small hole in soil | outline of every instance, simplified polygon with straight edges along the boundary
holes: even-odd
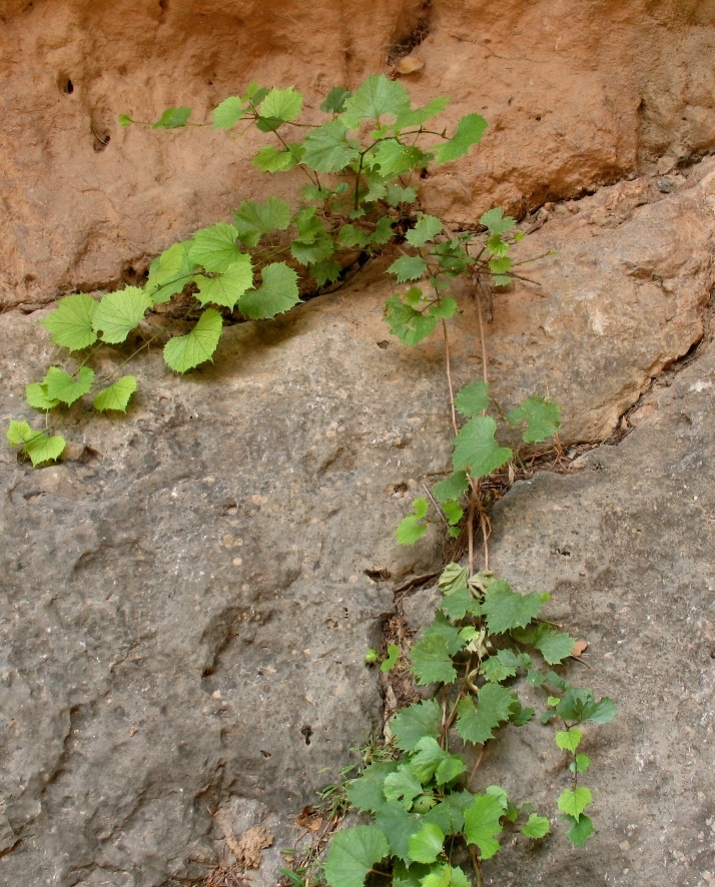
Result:
[[[267,759],[271,757],[271,753],[270,752],[265,750],[261,750],[261,755],[265,758]]]
[[[311,743],[311,739],[313,732],[313,728],[309,725],[304,725],[300,731],[303,736],[305,740],[305,743],[308,747]]]

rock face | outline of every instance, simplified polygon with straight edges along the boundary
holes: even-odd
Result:
[[[430,207],[454,222],[472,224],[481,212],[497,203],[520,213],[550,199],[571,197],[659,162],[662,172],[715,146],[712,74],[708,60],[715,32],[715,14],[711,4],[697,0],[600,0],[576,7],[558,0],[507,0],[496,7],[487,3],[413,0],[305,4],[295,0],[270,5],[248,0],[209,0],[198,7],[188,0],[33,0],[5,0],[0,4],[2,156],[0,236],[5,246],[0,279],[0,302],[5,305],[44,303],[76,288],[91,290],[137,279],[153,255],[199,226],[228,217],[240,200],[260,196],[267,185],[247,160],[259,143],[209,131],[152,132],[139,126],[122,131],[116,120],[126,112],[141,120],[155,120],[166,106],[192,105],[199,121],[222,99],[244,89],[251,80],[278,86],[294,84],[306,94],[308,114],[334,84],[352,87],[409,51],[426,63],[406,80],[416,101],[449,94],[453,100],[444,123],[478,110],[491,124],[480,150],[467,162],[433,176],[427,197]],[[274,177],[270,187],[296,193],[296,181]]]

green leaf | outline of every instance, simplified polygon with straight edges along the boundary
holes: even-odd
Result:
[[[448,500],[442,503],[442,509],[449,525],[454,526],[460,522],[464,514],[464,511],[455,500]]]
[[[485,382],[474,382],[469,384],[458,393],[454,400],[454,404],[457,411],[462,415],[466,417],[471,417],[476,416],[482,413],[490,406],[490,400],[488,392],[489,388],[489,384]]]
[[[575,689],[569,688],[557,704],[557,713],[566,721],[574,721],[579,723],[588,720],[601,724],[609,723],[615,718],[617,711],[615,704],[609,698],[605,697],[596,703],[593,692],[590,688],[583,688]]]
[[[503,830],[500,821],[503,810],[500,800],[492,795],[486,794],[476,796],[473,805],[465,810],[464,814],[465,822],[465,836],[468,843],[477,845],[480,851],[480,860],[486,860],[495,855],[500,849],[500,844],[495,840],[495,836]]]
[[[434,737],[424,736],[416,743],[415,752],[409,762],[410,769],[425,786],[434,777],[436,784],[440,786],[451,782],[466,769],[466,764],[459,756],[450,754],[443,749]]]
[[[398,712],[390,722],[390,729],[394,736],[396,746],[404,751],[411,752],[415,750],[419,741],[425,737],[436,738],[439,734],[442,718],[442,710],[436,700],[428,699],[411,705]]]
[[[303,148],[301,144],[296,143],[288,145],[288,148],[284,150],[278,150],[272,146],[267,146],[263,148],[252,158],[252,162],[262,171],[271,173],[281,171],[287,171],[293,168],[301,159],[303,155]]]
[[[184,373],[196,366],[206,361],[211,360],[218,344],[222,329],[222,318],[217,310],[210,308],[204,311],[193,329],[189,334],[169,340],[163,349],[164,360],[171,369],[180,373]]]
[[[130,116],[125,114],[120,114],[118,120],[118,122],[121,127],[126,128],[134,122]]]
[[[574,844],[578,846],[583,846],[591,835],[595,832],[591,819],[583,813],[578,819],[571,816],[564,817],[570,825],[567,835],[568,839]]]
[[[419,247],[432,240],[438,234],[442,231],[443,226],[441,220],[433,216],[423,214],[414,227],[406,233],[405,238],[413,247]]]
[[[471,883],[461,868],[453,867],[448,864],[433,869],[429,874],[421,879],[420,883],[420,887],[471,887]]]
[[[27,384],[25,390],[27,403],[33,408],[46,411],[52,409],[58,405],[61,401],[49,397],[46,383],[41,382]]]
[[[437,97],[431,101],[424,107],[415,109],[407,108],[399,113],[393,125],[394,130],[399,130],[415,126],[420,126],[444,110],[449,103],[450,99],[446,97]]]
[[[343,87],[336,86],[331,89],[323,103],[320,106],[320,110],[329,113],[341,113],[344,109],[345,101],[352,95],[351,91]]]
[[[417,684],[426,685],[435,682],[451,683],[457,678],[457,673],[452,662],[451,654],[447,640],[442,635],[427,635],[411,649],[410,658],[412,662],[412,670],[417,678]]]
[[[532,645],[541,652],[546,662],[550,665],[560,664],[565,659],[571,655],[575,639],[566,633],[558,633],[546,626],[544,631],[540,633],[541,637]]]
[[[461,470],[452,473],[448,478],[435,484],[433,491],[435,496],[440,503],[442,503],[451,499],[456,499],[469,489],[469,481],[465,471]]]
[[[513,592],[509,585],[503,580],[497,580],[491,584],[487,590],[484,601],[483,610],[487,617],[487,623],[490,634],[499,634],[507,632],[514,628],[527,626],[538,614],[543,603],[541,595],[534,593],[524,595]]]
[[[318,287],[322,287],[329,283],[339,280],[342,269],[340,263],[336,261],[320,261],[313,264],[310,270],[311,275],[317,283]]]
[[[367,875],[371,868],[388,855],[390,850],[386,837],[377,826],[357,826],[338,833],[333,839],[324,864],[325,876],[330,887],[363,887]]]
[[[560,425],[560,408],[558,404],[552,401],[533,396],[524,401],[521,405],[512,409],[507,416],[507,421],[513,427],[525,422],[526,427],[523,433],[523,439],[525,443],[542,442],[555,436]]]
[[[432,303],[428,308],[428,312],[432,317],[448,319],[455,315],[458,307],[456,300],[450,297],[443,297],[437,302]]]
[[[377,245],[382,245],[391,241],[394,235],[393,226],[394,222],[389,217],[385,216],[380,218],[373,233],[370,237],[370,242]]]
[[[470,696],[463,698],[458,705],[458,718],[456,724],[457,731],[464,740],[476,744],[482,744],[492,738],[494,729],[500,724],[510,719],[511,707],[516,697],[506,688],[496,683],[487,683],[480,689],[476,708]]]
[[[348,248],[356,247],[363,248],[370,243],[370,234],[364,230],[351,224],[346,224],[341,228],[338,236],[341,243]]]
[[[124,342],[131,331],[136,328],[151,305],[151,299],[138,287],[129,286],[123,290],[103,295],[93,314],[92,325],[95,332],[100,333],[103,341],[111,344]]]
[[[560,796],[557,803],[558,809],[564,813],[572,817],[577,821],[583,812],[592,800],[592,792],[586,787],[580,786],[573,790],[565,790]]]
[[[238,231],[233,225],[222,223],[214,225],[200,230],[195,233],[189,247],[189,258],[191,262],[203,267],[210,272],[223,272],[230,266],[244,256],[236,243]]]
[[[436,861],[442,852],[445,839],[445,835],[441,829],[437,825],[430,823],[426,823],[419,832],[409,838],[408,847],[408,852],[410,857],[417,862],[424,863],[430,863]]]
[[[503,215],[503,211],[499,206],[484,213],[479,220],[480,225],[487,227],[491,235],[500,235],[508,232],[515,226],[516,221],[513,217]]]
[[[50,436],[42,432],[33,430],[27,422],[12,420],[9,426],[6,435],[11,446],[23,445],[23,450],[30,458],[34,468],[47,461],[54,461],[58,459],[64,450],[66,443],[65,439],[60,436]]]
[[[135,376],[131,375],[127,375],[122,377],[112,384],[98,393],[92,402],[95,409],[101,412],[109,410],[114,410],[125,413],[130,399],[132,395],[137,389],[137,382]]]
[[[586,772],[590,766],[591,760],[586,754],[579,754],[575,756],[575,760],[569,765],[570,772],[579,773]]]
[[[191,107],[179,107],[181,108],[168,107],[163,113],[158,121],[153,124],[153,129],[162,128],[168,129],[181,127],[185,126],[191,113]]]
[[[398,645],[394,644],[390,644],[388,647],[388,657],[380,664],[380,669],[382,673],[387,673],[396,665],[400,654],[400,649]]]
[[[239,258],[221,274],[211,278],[200,275],[195,278],[198,286],[197,300],[204,306],[210,303],[216,304],[233,310],[239,300],[253,284],[253,272],[250,256],[246,254],[240,254]]]
[[[527,823],[521,829],[522,833],[528,837],[537,840],[543,837],[550,832],[550,825],[549,820],[545,817],[539,816],[535,813],[531,813]]]
[[[425,273],[427,269],[427,265],[424,259],[419,256],[402,256],[391,264],[387,271],[393,274],[397,277],[397,282],[400,283],[421,278]]]
[[[397,802],[405,811],[409,811],[415,798],[423,792],[422,783],[413,773],[408,765],[403,764],[393,773],[387,775],[383,784],[383,792],[387,801]]]
[[[369,764],[361,773],[359,777],[347,785],[346,793],[351,805],[361,812],[376,812],[386,803],[383,789],[385,778],[390,774],[396,772],[398,765],[397,761],[381,761]]]
[[[508,462],[513,454],[510,448],[499,446],[495,439],[496,422],[491,416],[477,416],[469,421],[460,431],[455,440],[453,463],[456,470],[465,469],[475,478],[487,476]]]
[[[393,179],[401,175],[406,174],[417,168],[422,168],[426,167],[432,155],[426,154],[418,147],[405,145],[397,140],[389,139],[380,142],[365,158],[372,170],[378,170],[382,180]],[[387,197],[387,183],[385,183],[385,189],[382,196]]]
[[[456,620],[463,619],[467,613],[477,616],[481,614],[481,605],[472,595],[468,589],[464,587],[451,592],[447,594],[439,606],[439,609],[451,619]]]
[[[309,242],[301,240],[294,240],[291,246],[291,252],[294,258],[303,265],[309,265],[330,259],[336,251],[336,245],[333,239],[327,232],[323,231],[321,236],[313,239]]]
[[[348,141],[347,136],[348,129],[341,120],[336,119],[310,132],[304,142],[305,152],[302,162],[309,167],[319,172],[337,172],[345,168],[360,156],[354,144]]]
[[[486,119],[477,114],[470,114],[461,118],[454,135],[449,141],[434,148],[439,163],[446,163],[466,154],[472,146],[480,141],[487,127]]]
[[[297,284],[298,277],[297,272],[282,262],[268,265],[262,269],[262,286],[256,290],[249,292],[240,299],[238,307],[242,315],[253,320],[271,318],[292,308],[301,300]]]
[[[192,242],[180,242],[172,245],[151,263],[149,276],[144,291],[154,304],[164,303],[169,301],[173,295],[180,293],[192,278],[198,266],[188,257]]]
[[[345,101],[345,110],[341,116],[341,120],[349,129],[357,129],[362,121],[368,119],[376,119],[386,114],[397,117],[402,112],[408,109],[410,104],[409,95],[404,85],[398,81],[393,81],[382,75],[374,75],[367,78],[354,94]]]
[[[269,118],[277,118],[283,121],[292,121],[299,115],[303,104],[303,96],[291,86],[284,89],[271,89],[261,104],[259,109],[261,116]]]
[[[437,324],[437,319],[432,316],[428,316],[403,302],[398,294],[387,299],[385,307],[385,319],[389,326],[392,333],[404,344],[413,347],[433,332]],[[411,291],[422,292],[413,287]]]
[[[397,802],[388,802],[375,813],[375,825],[386,835],[389,842],[391,854],[400,857],[407,865],[413,860],[409,857],[408,846],[409,838],[420,830],[424,821],[423,815],[405,811]]]
[[[72,351],[80,350],[93,344],[97,337],[92,325],[92,319],[98,303],[88,294],[80,293],[70,295],[60,300],[57,304],[57,308],[41,322],[52,334],[52,341]]]
[[[234,222],[238,239],[249,248],[255,247],[262,236],[276,230],[285,230],[291,223],[291,213],[289,207],[282,199],[270,196],[266,202],[243,201],[239,209],[234,214]]]
[[[231,129],[242,117],[246,108],[242,99],[237,96],[230,96],[223,100],[213,111],[213,116],[214,120],[213,125],[215,129]]]
[[[574,727],[564,731],[560,731],[555,734],[555,742],[558,748],[574,753],[578,747],[581,741],[583,735],[581,731]]]
[[[46,388],[48,399],[60,401],[70,406],[91,389],[95,375],[94,370],[84,366],[77,371],[77,378],[56,367],[50,367],[43,381]]]
[[[386,200],[389,206],[395,207],[402,203],[413,203],[417,196],[417,190],[413,187],[404,187],[398,184],[392,183],[387,185],[387,189]]]
[[[427,500],[421,497],[414,500],[412,504],[412,512],[402,519],[395,532],[396,541],[402,545],[412,544],[420,539],[427,530],[427,525],[422,521],[426,516],[429,506]]]

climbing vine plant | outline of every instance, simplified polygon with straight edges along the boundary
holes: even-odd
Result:
[[[85,292],[64,297],[42,323],[69,357],[26,387],[27,404],[45,415],[43,428],[18,419],[10,422],[6,439],[37,467],[61,458],[67,442],[59,432],[68,412],[85,401],[100,413],[126,413],[137,389],[137,378],[124,370],[133,357],[155,343],[171,371],[183,374],[213,359],[227,322],[268,319],[290,310],[305,296],[339,284],[353,265],[390,250],[396,290],[385,305],[385,322],[404,345],[414,345],[440,328],[443,336],[455,439],[451,469],[426,498],[418,498],[395,532],[399,544],[419,541],[434,513],[455,537],[466,523],[468,565],[448,564],[438,581],[442,596],[433,621],[408,652],[390,645],[383,671],[406,659],[418,685],[436,687],[434,696],[403,709],[392,718],[383,754],[345,787],[347,803],[373,821],[336,834],[322,869],[329,887],[362,887],[371,876],[398,887],[468,887],[468,871],[481,884],[481,862],[499,852],[498,836],[505,827],[518,827],[527,839],[540,840],[552,826],[528,804],[515,805],[500,786],[473,790],[483,747],[504,725],[524,726],[536,713],[519,699],[517,680],[547,692],[542,722],[557,721],[556,745],[567,754],[571,781],[556,801],[572,841],[582,845],[594,830],[586,811],[593,797],[581,780],[591,761],[582,749],[584,722],[607,723],[616,715],[613,703],[569,682],[555,670],[574,654],[574,639],[539,616],[548,594],[519,594],[489,571],[488,556],[489,521],[480,482],[520,456],[497,438],[499,422],[530,447],[556,435],[561,417],[556,403],[532,396],[506,413],[490,394],[481,299],[518,276],[509,247],[521,237],[514,220],[495,207],[482,215],[475,229],[454,232],[440,219],[421,210],[416,182],[427,165],[449,163],[467,154],[481,139],[487,123],[478,113],[463,116],[451,134],[435,122],[449,103],[445,97],[414,108],[402,83],[373,75],[354,92],[334,87],[320,107],[324,120],[303,119],[303,97],[294,87],[266,89],[256,84],[216,106],[207,125],[226,131],[253,125],[271,141],[252,160],[266,174],[300,170],[306,181],[294,208],[273,195],[264,201],[242,201],[231,222],[216,223],[169,247],[152,262],[145,284],[103,294],[98,300]],[[483,378],[455,393],[452,388],[447,322],[458,312],[451,285],[466,277],[475,294],[481,332]],[[191,108],[168,108],[154,124],[122,116],[119,123],[174,130],[191,125]],[[476,571],[473,539],[482,534],[484,568]],[[460,851],[470,860],[466,868],[459,864]],[[156,313],[165,320],[156,333]]]

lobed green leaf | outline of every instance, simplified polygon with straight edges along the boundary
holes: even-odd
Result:
[[[238,231],[235,226],[223,223],[218,224],[202,229],[194,233],[192,241],[189,246],[188,255],[189,260],[195,264],[201,266],[210,272],[223,272],[242,257],[249,258],[241,252],[236,243]]]
[[[216,309],[210,308],[204,311],[191,332],[186,335],[170,339],[166,344],[163,351],[165,363],[173,370],[180,373],[184,373],[204,362],[211,360],[218,344],[222,329],[222,317]]]
[[[502,831],[501,819],[503,811],[501,800],[493,795],[486,794],[476,796],[472,805],[464,811],[465,827],[465,836],[468,843],[476,845],[480,851],[479,859],[484,860],[491,858],[501,849],[499,843],[494,837]]]
[[[128,375],[122,377],[112,384],[98,393],[93,401],[93,407],[98,411],[103,412],[109,410],[119,411],[125,414],[130,398],[137,388],[136,376]]]
[[[491,416],[477,416],[464,425],[456,437],[453,459],[455,469],[465,469],[475,478],[484,477],[501,467],[509,461],[513,454],[511,449],[499,446],[495,439],[496,423]]]
[[[46,388],[48,400],[59,401],[69,406],[85,394],[91,389],[95,375],[94,370],[82,365],[77,372],[75,377],[56,367],[50,367],[42,383]]]
[[[254,320],[271,318],[292,308],[300,301],[300,295],[297,283],[298,277],[297,273],[283,262],[268,264],[262,271],[262,285],[257,289],[248,293],[240,298],[238,306],[243,316]]]
[[[362,887],[367,875],[373,867],[391,852],[386,838],[381,829],[376,826],[357,826],[338,833],[333,839],[324,864],[325,876],[330,887]]]
[[[52,341],[72,351],[81,350],[93,344],[96,340],[97,336],[92,324],[92,319],[98,303],[90,296],[84,293],[70,295],[58,301],[57,307],[41,322],[52,334]]]
[[[414,751],[419,741],[425,737],[437,738],[442,720],[442,710],[436,700],[428,699],[411,705],[399,711],[390,722],[390,729],[394,736],[397,747],[408,752]]]
[[[101,334],[101,339],[105,342],[114,344],[124,342],[131,331],[136,328],[151,305],[151,300],[141,288],[130,286],[123,290],[103,295],[92,316],[92,326],[95,332]]]

